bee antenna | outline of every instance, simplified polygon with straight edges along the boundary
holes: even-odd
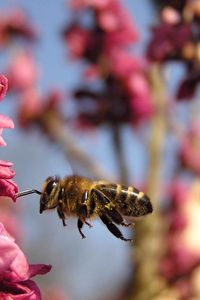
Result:
[[[35,193],[40,195],[43,193],[35,189],[31,189],[33,190],[28,190],[17,193],[16,192],[16,196],[15,194],[16,198],[24,196]]]

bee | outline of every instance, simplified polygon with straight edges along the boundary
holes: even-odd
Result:
[[[67,217],[73,216],[77,217],[77,226],[82,238],[86,238],[82,231],[84,223],[90,227],[93,226],[87,221],[92,218],[99,217],[113,235],[118,238],[124,241],[132,241],[131,239],[125,238],[117,226],[117,225],[130,226],[132,223],[126,223],[127,218],[131,220],[135,217],[143,216],[152,212],[153,210],[151,202],[148,196],[134,187],[102,181],[93,181],[87,178],[75,175],[71,175],[62,179],[57,176],[47,178],[44,183],[41,192],[35,189],[17,193],[15,197],[19,197],[34,193],[40,194],[40,213],[49,209],[57,209],[57,213],[63,224],[65,227]]]

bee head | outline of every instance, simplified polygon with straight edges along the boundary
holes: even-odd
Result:
[[[60,179],[60,178],[56,176],[54,177],[48,177],[45,181],[43,187],[42,193],[40,199],[40,212],[41,214],[44,210],[54,208],[57,206],[57,199],[56,195],[58,195],[58,190]]]
[[[141,207],[142,215],[145,215],[153,212],[153,208],[149,197],[145,194],[143,192],[139,192],[138,196],[139,204]]]

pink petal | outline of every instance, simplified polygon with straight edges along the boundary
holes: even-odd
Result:
[[[18,252],[18,247],[15,243],[13,238],[8,234],[4,227],[2,223],[0,223],[0,274],[1,274],[7,270],[9,268],[13,261],[16,257]]]
[[[0,162],[0,179],[10,179],[14,177],[15,173],[15,171],[8,166],[2,166]]]
[[[0,146],[6,146],[7,145],[2,136],[0,136]]]
[[[10,167],[13,166],[13,163],[8,161],[0,160],[0,166],[6,167]]]
[[[1,100],[5,97],[8,87],[8,80],[4,75],[0,75],[0,100]]]
[[[33,277],[33,276],[41,274],[39,275],[42,275],[47,273],[51,270],[52,266],[51,265],[39,264],[31,265],[31,263],[29,266],[29,270],[28,275],[29,273],[29,278]]]
[[[0,113],[0,128],[14,128],[14,124],[11,118],[7,117],[8,116],[2,115]]]
[[[26,280],[28,281],[23,281],[18,283],[4,282],[4,289],[8,292],[6,293],[1,293],[0,291],[0,299],[9,300],[41,300],[41,294],[39,289],[36,284],[32,281],[30,280]]]
[[[14,201],[16,201],[16,194],[18,191],[18,187],[15,182],[10,179],[0,179],[0,196],[4,196],[9,197]]]
[[[3,237],[8,239],[12,241],[16,241],[15,240],[6,230],[3,224],[1,222],[0,224],[0,239],[2,237],[3,239]]]

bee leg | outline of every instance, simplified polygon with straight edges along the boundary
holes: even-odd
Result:
[[[107,214],[111,219],[113,222],[120,225],[125,226],[127,227],[131,225],[131,223],[126,223],[123,218],[123,217],[116,209],[112,208],[112,209],[107,210]]]
[[[91,227],[92,229],[93,225],[86,221],[85,220],[85,224],[87,224],[90,229]]]
[[[112,223],[112,222],[109,218],[109,217],[105,215],[101,215],[100,218],[102,221],[107,227],[110,232],[116,237],[122,240],[127,241],[132,241],[132,239],[126,239],[121,232],[117,227],[116,225]]]
[[[106,213],[111,219],[114,223],[127,227],[131,225],[131,223],[126,223],[123,217],[115,208],[111,203],[108,197],[107,197],[102,193],[98,191],[95,191],[95,192],[97,196],[104,205],[104,210],[105,208]]]
[[[83,224],[82,220],[78,218],[77,225],[79,232],[84,240],[85,237],[86,239],[86,237],[83,233],[81,229],[82,229],[83,225]]]
[[[62,205],[62,203],[59,203],[57,207],[57,211],[58,215],[62,221],[64,227],[65,226],[66,226],[65,220],[65,216],[63,212]]]

